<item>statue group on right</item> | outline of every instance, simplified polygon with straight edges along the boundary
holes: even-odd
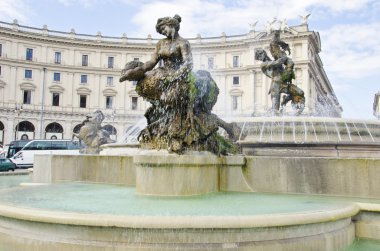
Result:
[[[287,55],[291,53],[289,46],[287,43],[280,39],[280,31],[274,31],[274,35],[270,45],[270,52],[273,58],[273,60],[268,56],[265,50],[259,49],[255,51],[255,59],[262,61],[261,69],[264,74],[272,79],[271,87],[268,94],[271,94],[272,108],[273,115],[277,115],[281,114],[286,104],[291,101],[292,106],[296,111],[295,115],[300,115],[303,111],[305,107],[305,100],[304,91],[292,83],[292,80],[295,79],[294,66],[294,61]]]

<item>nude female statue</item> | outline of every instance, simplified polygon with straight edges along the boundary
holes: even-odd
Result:
[[[217,101],[219,90],[215,82],[207,71],[192,72],[193,61],[189,42],[180,36],[178,32],[180,27],[181,17],[176,15],[172,17],[158,18],[155,31],[167,37],[158,41],[150,60],[145,63],[133,61],[126,64],[119,82],[130,80],[137,80],[136,92],[152,104],[145,114],[148,125],[141,133],[139,137],[140,143],[148,145],[152,148],[166,148],[171,152],[182,153],[186,150],[207,150],[217,153],[227,153],[219,148],[221,139],[217,135],[217,131],[220,126],[226,129],[232,140],[239,137],[240,131],[236,124],[228,124],[210,112]],[[161,60],[161,66],[156,67]]]

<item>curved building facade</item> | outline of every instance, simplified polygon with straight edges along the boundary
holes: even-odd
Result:
[[[119,75],[126,62],[134,60],[148,61],[158,39],[147,38],[109,37],[100,34],[94,35],[76,34],[74,30],[70,32],[51,31],[45,25],[42,29],[19,25],[17,22],[11,23],[0,22],[0,142],[5,144],[15,139],[26,138],[71,138],[73,132],[77,130],[87,114],[99,109],[107,116],[103,123],[116,140],[121,139],[126,130],[143,118],[144,112],[149,105],[135,91],[135,82],[118,83]],[[225,118],[252,116],[267,116],[272,104],[268,93],[272,81],[262,74],[259,61],[254,60],[255,49],[268,49],[271,38],[265,31],[251,31],[246,34],[235,36],[227,36],[223,33],[220,37],[205,38],[199,37],[189,39],[193,50],[194,70],[203,69],[210,71],[220,90],[218,101],[214,108],[213,112]],[[318,32],[308,30],[308,25],[303,25],[292,27],[281,35],[282,39],[287,42],[292,50],[291,56],[295,62],[296,84],[305,91],[306,103],[304,115],[340,117],[342,110],[324,70],[319,55],[321,49],[320,38]]]

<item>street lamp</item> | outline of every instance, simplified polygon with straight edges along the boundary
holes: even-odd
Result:
[[[376,94],[375,94],[374,98],[373,109],[373,114],[376,118],[380,119],[380,91]]]
[[[40,126],[40,139],[43,139],[43,125],[44,109],[45,93],[45,83],[46,73],[46,69],[44,66],[43,70],[43,74],[42,87],[42,92],[41,109]]]
[[[112,135],[115,135],[115,140],[117,140],[117,138],[115,134],[114,119],[115,121],[116,111],[115,107],[112,111],[111,115],[112,121],[113,122],[112,125]]]
[[[17,136],[19,128],[19,122],[20,124],[19,118],[20,112],[21,114],[23,107],[22,109],[22,105],[18,105],[17,102],[15,108],[15,113],[17,116],[17,120],[15,119],[16,122],[15,135],[14,139],[17,140]]]

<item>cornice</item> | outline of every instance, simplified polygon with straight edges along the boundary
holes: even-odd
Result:
[[[4,30],[4,28],[0,26],[0,35],[3,35],[9,38],[16,38],[24,40],[29,40],[37,42],[43,42],[49,44],[59,44],[67,46],[88,47],[99,48],[130,49],[134,50],[151,51],[155,49],[155,44],[150,45],[146,43],[125,43],[119,42],[121,43],[115,42],[114,43],[102,41],[102,42],[74,39],[60,37],[48,36],[43,36],[42,34],[34,33],[28,33],[17,31],[10,31]]]
[[[27,60],[8,58],[0,57],[0,62],[5,62],[9,66],[25,68],[37,68],[41,69],[43,68],[47,68],[50,70],[59,69],[57,70],[62,71],[66,70],[67,72],[74,73],[78,73],[89,72],[98,73],[118,75],[120,74],[121,69],[117,68],[113,68],[95,67],[85,66],[87,67],[79,66],[74,66],[70,65],[58,64],[51,63],[51,64],[47,63],[32,61],[25,61]]]
[[[155,47],[155,43],[160,39],[140,38],[127,38],[123,41],[122,37],[118,38],[118,36],[112,39],[120,39],[120,42],[114,41],[104,41],[101,36],[99,40],[95,40],[96,36],[79,34],[74,34],[80,36],[87,36],[92,38],[94,40],[77,38],[69,38],[70,33],[60,32],[56,32],[54,33],[66,34],[68,37],[49,35],[44,35],[41,33],[28,32],[20,30],[15,30],[8,28],[0,27],[0,34],[12,38],[17,38],[21,39],[60,45],[84,47],[120,49],[128,49],[144,51],[152,51]],[[240,35],[215,37],[195,38],[187,38],[193,48],[205,49],[220,48],[218,49],[228,48],[232,48],[256,44],[269,43],[273,36],[266,36],[264,32],[259,32],[253,36],[249,33]],[[285,33],[282,38],[285,40],[310,36],[313,32],[307,31],[302,32],[296,32],[296,34]],[[142,41],[132,43],[127,40],[137,40]],[[30,28],[36,30],[42,30],[35,28]]]

